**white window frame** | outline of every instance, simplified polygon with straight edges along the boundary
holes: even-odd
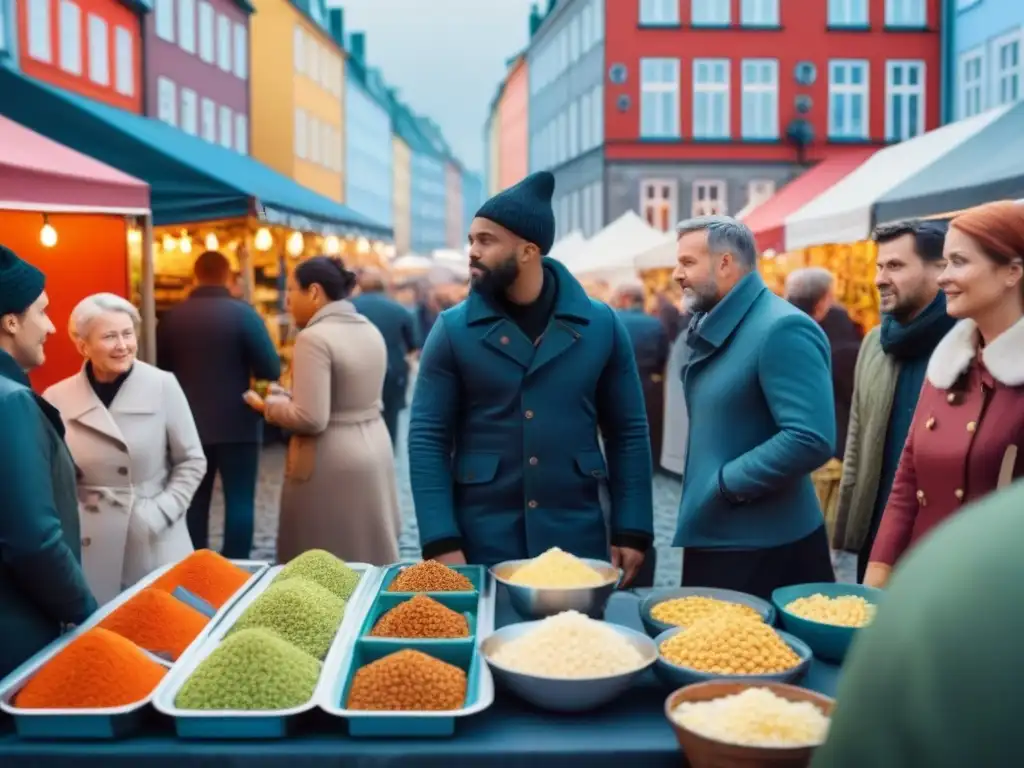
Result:
[[[715,26],[713,27],[727,26],[731,24],[731,12],[732,0],[692,0],[691,11],[691,23],[693,27]]]
[[[691,61],[693,74],[692,83],[693,92],[691,108],[692,114],[692,134],[694,139],[707,140],[728,140],[731,136],[731,95],[730,91],[731,79],[731,60],[722,58],[698,58]],[[712,125],[712,113],[702,114],[697,105],[702,101],[699,96],[707,96],[706,102],[710,103],[714,97],[722,102],[723,126]],[[713,81],[704,82],[698,80],[702,64],[714,68],[717,74],[724,68],[724,83],[717,78]],[[720,126],[724,131],[717,131]]]
[[[196,29],[197,21],[196,0],[178,0],[177,10],[178,44],[181,49],[190,54],[195,54],[197,49],[197,38]]]
[[[217,137],[217,111],[215,102],[209,98],[203,97],[200,104],[200,130],[202,138],[208,142],[212,143],[216,143]]]
[[[232,28],[231,21],[225,14],[217,14],[217,32],[216,36],[217,44],[217,65],[222,71],[230,73],[232,69],[232,55],[231,48]]]
[[[671,231],[680,218],[678,214],[679,196],[679,185],[677,181],[672,179],[645,179],[640,182],[639,189],[639,204],[638,209],[641,213],[641,217],[657,230],[667,232]],[[665,226],[658,220],[663,218]],[[662,193],[668,191],[667,197]]]
[[[604,114],[603,83],[598,83],[593,89],[591,97],[591,108],[593,112],[592,135],[593,142],[591,146],[596,147],[604,144]]]
[[[569,54],[568,58],[570,64],[574,64],[579,59],[582,54],[581,46],[580,23],[580,18],[578,14],[568,23]]]
[[[160,121],[172,126],[178,126],[177,86],[174,81],[165,76],[158,76],[157,83],[158,117]]]
[[[227,149],[231,149],[233,145],[234,123],[234,116],[232,110],[228,107],[224,105],[220,105],[218,109],[218,131],[219,145]]]
[[[213,5],[205,0],[200,0],[198,7],[198,17],[199,59],[208,64],[214,64],[216,60],[216,15]]]
[[[74,0],[58,0],[59,12],[59,62],[61,69],[69,73],[80,76],[82,72],[82,51],[81,47],[82,33],[82,10]]]
[[[154,4],[155,22],[155,30],[157,37],[165,41],[173,43],[175,40],[175,0],[155,0]]]
[[[580,146],[583,153],[587,152],[593,148],[592,114],[591,99],[591,92],[588,91],[581,95],[579,102],[580,126]]]
[[[28,56],[40,62],[51,63],[53,58],[51,24],[51,0],[26,0],[27,4],[28,48]]]
[[[850,140],[867,140],[870,135],[870,62],[865,59],[834,59],[829,62],[828,83],[828,135],[829,139]],[[858,96],[863,100],[863,124],[860,132],[855,134],[851,131],[840,131],[835,121],[835,115],[832,108],[834,95],[841,95],[847,103],[847,114],[854,98]],[[834,83],[836,67],[846,67],[848,75],[855,67],[863,69],[863,78],[861,84],[853,85],[849,83],[838,84]]]
[[[828,0],[828,27],[864,27],[870,25],[870,17],[869,0]]]
[[[901,141],[910,139],[924,132],[926,87],[926,63],[922,60],[888,60],[886,64],[886,104],[885,127],[887,141]],[[894,84],[894,73],[901,69],[906,77],[915,67],[918,71],[917,84],[909,85],[905,82],[898,85]],[[909,105],[911,96],[917,96],[916,121],[917,132],[911,133],[909,127],[912,115]],[[899,101],[901,131],[897,136],[895,129],[896,97],[901,97]]]
[[[671,26],[680,24],[679,10],[680,6],[679,0],[639,0],[639,25],[644,26]]]
[[[110,40],[109,29],[106,19],[98,15],[89,13],[87,17],[88,23],[88,59],[89,79],[94,83],[104,86],[110,86]]]
[[[592,5],[588,3],[584,6],[580,12],[581,24],[581,42],[582,52],[585,54],[593,48],[594,43],[592,15],[594,11]]]
[[[179,126],[182,131],[189,135],[195,136],[198,135],[199,125],[199,101],[197,93],[192,89],[183,87],[180,92],[180,117]]]
[[[708,180],[702,179],[693,181],[692,188],[691,211],[691,217],[714,215],[727,215],[728,208],[727,201],[727,183],[723,180]],[[712,190],[717,191],[717,199],[712,202],[709,195],[702,199],[701,191],[708,192]]]
[[[672,139],[681,137],[681,67],[679,58],[659,57],[652,57],[640,59],[640,100],[639,121],[640,135],[641,139]],[[650,121],[657,124],[657,130],[645,130],[645,116],[650,116]],[[671,73],[671,77],[665,77],[666,72]]]
[[[779,6],[779,0],[741,0],[741,26],[762,27],[776,27],[780,25]]]
[[[925,28],[928,22],[927,13],[928,0],[885,0],[885,27],[906,28]]]
[[[777,59],[742,59],[741,64],[741,134],[743,139],[758,140],[771,140],[779,138],[779,67]],[[761,74],[766,66],[771,68],[771,82],[761,82]]]
[[[122,26],[115,26],[115,89],[120,94],[128,97],[135,95],[135,69],[134,65],[135,51],[135,37],[131,30]]]
[[[580,139],[580,121],[579,102],[575,100],[569,104],[568,111],[568,159],[576,158],[581,152]]]
[[[294,116],[294,151],[297,158],[305,160],[309,154],[308,141],[308,120],[307,113],[301,108],[296,108]]]
[[[987,108],[986,77],[988,68],[986,51],[984,46],[980,46],[960,54],[957,64],[957,91],[958,117],[962,119],[979,114]],[[976,62],[978,66],[976,78],[968,79],[968,68]]]
[[[307,141],[309,160],[318,165],[321,163],[321,152],[322,146],[320,140],[320,120],[314,115],[309,115],[307,119]]]
[[[765,179],[753,179],[748,182],[747,189],[747,208],[751,209],[764,203],[775,194],[777,186],[775,180]]]
[[[1001,36],[991,41],[992,97],[993,106],[1000,106],[1014,103],[1024,98],[1024,40],[1024,30],[1016,29],[1012,32]],[[1012,64],[1007,68],[1003,68],[1003,52],[1012,46],[1016,47],[1016,64]]]
[[[236,113],[234,130],[235,132],[235,150],[240,154],[246,155],[249,153],[248,140],[248,120],[246,114]]]
[[[241,23],[235,22],[233,26],[234,37],[233,44],[233,72],[236,77],[244,81],[248,79],[248,33],[245,25]]]

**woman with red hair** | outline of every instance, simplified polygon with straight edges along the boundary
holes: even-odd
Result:
[[[947,300],[947,313],[959,320],[934,351],[864,579],[868,586],[884,587],[895,564],[924,534],[968,504],[1024,475],[1024,456],[1017,455],[1024,447],[1024,203],[998,202],[973,208],[953,219],[945,243],[946,268],[938,280]]]

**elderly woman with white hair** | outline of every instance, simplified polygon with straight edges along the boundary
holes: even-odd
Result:
[[[66,430],[66,441],[76,464],[82,539],[82,561],[88,582],[101,605],[158,567],[178,560],[193,550],[186,525],[185,512],[206,471],[206,461],[188,402],[175,376],[137,359],[139,314],[130,302],[113,294],[100,293],[84,298],[71,313],[68,332],[85,360],[82,371],[50,387],[43,396],[60,411]]]

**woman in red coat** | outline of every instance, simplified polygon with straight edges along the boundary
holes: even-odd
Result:
[[[948,313],[960,320],[934,351],[864,579],[866,586],[884,587],[895,564],[924,534],[968,504],[1024,475],[1024,424],[1024,204],[998,202],[971,209],[952,220],[943,251],[948,263],[938,282],[946,296]]]

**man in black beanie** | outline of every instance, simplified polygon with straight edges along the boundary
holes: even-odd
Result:
[[[591,299],[563,265],[545,257],[554,242],[553,175],[537,172],[484,203],[472,222],[469,233],[472,290],[467,300],[441,314],[425,342],[411,410],[409,440],[410,475],[424,557],[447,562],[492,565],[505,560],[533,558],[555,546],[580,557],[610,560],[625,571],[625,584],[639,572],[652,539],[652,461],[642,389],[628,335],[612,308]],[[611,498],[607,518],[600,498],[605,491]]]
[[[75,468],[63,439],[64,429],[59,412],[31,390],[26,371],[44,363],[43,344],[55,328],[46,313],[48,303],[43,273],[0,244],[0,423],[4,426],[0,438],[0,642],[0,679],[57,637],[66,625],[81,623],[98,607],[87,585],[80,564],[80,540]]]

